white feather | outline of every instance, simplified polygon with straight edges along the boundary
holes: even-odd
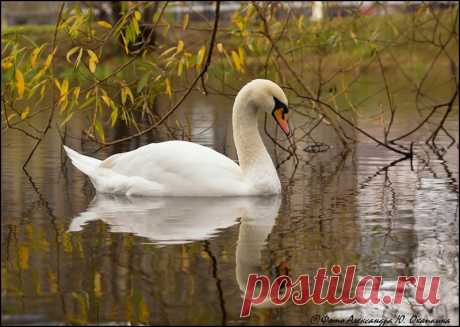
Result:
[[[261,139],[257,125],[257,110],[273,111],[273,96],[287,103],[284,93],[275,83],[267,80],[255,80],[243,87],[236,98],[233,110],[233,124],[235,143],[241,167],[225,156],[207,147],[184,141],[172,141],[148,144],[132,151],[116,154],[103,161],[85,156],[65,146],[64,147],[73,164],[90,178],[97,191],[103,193],[145,196],[223,196],[277,194],[282,190],[275,167]]]

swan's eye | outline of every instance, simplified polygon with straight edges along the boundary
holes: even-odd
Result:
[[[274,110],[281,109],[282,107],[283,111],[283,118],[285,114],[289,112],[287,105],[282,102],[275,97],[273,97],[275,104],[273,111]]]
[[[289,135],[289,128],[287,120],[288,109],[286,105],[280,101],[275,97],[274,96],[275,105],[274,109],[272,111],[272,115],[275,120],[282,130],[288,135]]]

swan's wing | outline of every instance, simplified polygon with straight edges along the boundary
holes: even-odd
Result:
[[[150,144],[129,152],[114,155],[106,159],[100,164],[100,168],[109,170],[118,175],[128,177],[136,177],[149,182],[153,182],[163,187],[163,194],[168,195],[220,195],[245,194],[249,192],[248,185],[244,180],[240,167],[230,159],[210,148],[189,142],[181,141],[170,141]],[[141,188],[138,193],[143,193]],[[140,181],[135,184],[139,185]]]

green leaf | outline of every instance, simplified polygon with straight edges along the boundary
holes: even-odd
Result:
[[[139,81],[137,85],[137,93],[141,92],[144,88],[149,80],[150,74],[144,74],[142,78]]]
[[[62,127],[67,123],[68,123],[73,116],[74,112],[75,111],[70,111],[70,114],[61,122],[60,127]]]
[[[81,110],[82,110],[89,106],[95,101],[95,97],[89,97],[86,101],[82,103],[82,105],[78,108]]]
[[[96,120],[94,124],[94,127],[97,134],[100,139],[104,142],[105,140],[105,135],[104,130],[102,124],[98,121]]]

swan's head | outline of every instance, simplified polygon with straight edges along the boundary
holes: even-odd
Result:
[[[240,94],[244,94],[247,98],[249,103],[258,110],[271,114],[281,129],[287,134],[289,134],[288,117],[288,101],[286,96],[282,89],[275,83],[269,80],[263,79],[257,79],[248,83],[241,89]]]

